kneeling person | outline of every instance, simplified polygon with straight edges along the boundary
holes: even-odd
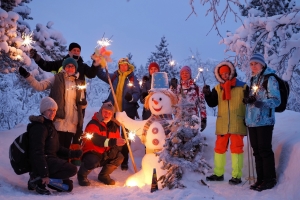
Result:
[[[53,123],[58,107],[56,103],[51,97],[46,97],[41,100],[40,107],[40,111],[42,115],[38,116],[30,116],[29,118],[31,122],[28,126],[27,130],[29,134],[29,158],[32,168],[30,175],[30,179],[28,182],[28,190],[36,190],[39,194],[49,195],[50,191],[46,189],[46,184],[50,188],[60,191],[63,191],[58,189],[54,188],[50,185],[50,178],[57,179],[62,179],[64,184],[68,185],[68,192],[72,191],[73,187],[73,182],[69,178],[73,176],[77,173],[77,168],[74,164],[69,163],[65,160],[61,159],[56,155],[59,153],[67,157],[72,158],[79,158],[82,154],[82,150],[70,150],[60,145],[59,141],[59,137],[57,132]]]
[[[98,176],[98,180],[103,183],[109,185],[114,185],[115,181],[110,178],[110,174],[121,164],[124,158],[120,151],[122,146],[125,144],[125,140],[120,137],[119,127],[116,123],[115,119],[113,119],[114,107],[111,102],[107,102],[102,105],[99,112],[96,112],[92,118],[92,119],[87,125],[84,134],[92,134],[92,138],[88,139],[86,135],[83,136],[83,151],[82,162],[79,170],[77,175],[78,181],[80,186],[88,186],[91,184],[87,178],[88,174],[94,169],[102,166],[102,170],[100,172]]]

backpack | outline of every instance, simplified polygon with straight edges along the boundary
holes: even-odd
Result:
[[[288,97],[290,92],[290,88],[288,82],[282,79],[275,74],[273,73],[272,73],[264,76],[264,79],[262,85],[268,93],[267,86],[268,83],[268,79],[270,76],[274,76],[278,82],[281,99],[281,101],[280,105],[275,108],[275,112],[283,112],[286,108],[288,100]],[[252,78],[251,80],[251,85],[252,83]]]
[[[20,175],[28,172],[31,170],[31,166],[30,166],[28,149],[29,141],[29,134],[27,131],[16,138],[10,146],[9,151],[9,157],[11,165],[14,171],[17,175]]]
[[[29,159],[29,132],[26,131],[26,132],[18,136],[9,147],[9,157],[11,165],[14,171],[17,175],[20,175],[31,171],[31,167]]]

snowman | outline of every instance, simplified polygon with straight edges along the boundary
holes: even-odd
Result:
[[[163,72],[155,72],[152,76],[151,88],[148,95],[145,100],[145,108],[150,110],[152,114],[149,119],[140,121],[136,121],[128,117],[125,112],[116,112],[116,119],[131,131],[135,131],[137,136],[139,136],[142,142],[146,148],[146,153],[142,160],[142,167],[140,171],[134,174],[127,179],[125,184],[128,186],[136,186],[143,187],[145,184],[150,185],[152,182],[153,169],[156,168],[157,178],[165,174],[165,170],[161,170],[162,163],[158,162],[159,157],[155,155],[155,153],[161,151],[165,143],[165,140],[169,132],[170,132],[169,127],[173,121],[172,116],[172,106],[177,104],[177,98],[175,94],[168,88],[168,80],[167,73]],[[161,188],[160,182],[159,187]]]

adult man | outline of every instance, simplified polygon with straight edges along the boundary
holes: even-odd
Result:
[[[125,144],[125,140],[120,137],[119,128],[113,116],[114,112],[114,108],[111,102],[103,103],[103,104],[99,111],[95,113],[91,121],[87,125],[85,131],[86,134],[93,133],[92,139],[88,139],[87,135],[83,135],[83,150],[84,154],[82,158],[82,162],[79,170],[77,175],[78,181],[80,186],[88,186],[91,184],[87,178],[88,174],[94,169],[102,166],[102,170],[100,172],[98,176],[98,180],[108,185],[114,185],[115,181],[111,179],[110,175],[122,162],[124,158],[120,151],[120,147],[121,147]]]

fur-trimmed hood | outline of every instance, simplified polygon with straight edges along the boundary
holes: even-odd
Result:
[[[236,77],[236,71],[234,66],[233,63],[232,63],[229,61],[223,61],[221,62],[216,66],[214,70],[214,74],[218,82],[223,83],[225,82],[221,77],[219,73],[220,66],[221,67],[225,65],[229,67],[230,68],[230,72],[229,79],[230,80],[235,77]]]
[[[46,119],[41,115],[37,116],[31,115],[29,117],[29,121],[32,122],[37,122],[44,123],[44,119]]]

